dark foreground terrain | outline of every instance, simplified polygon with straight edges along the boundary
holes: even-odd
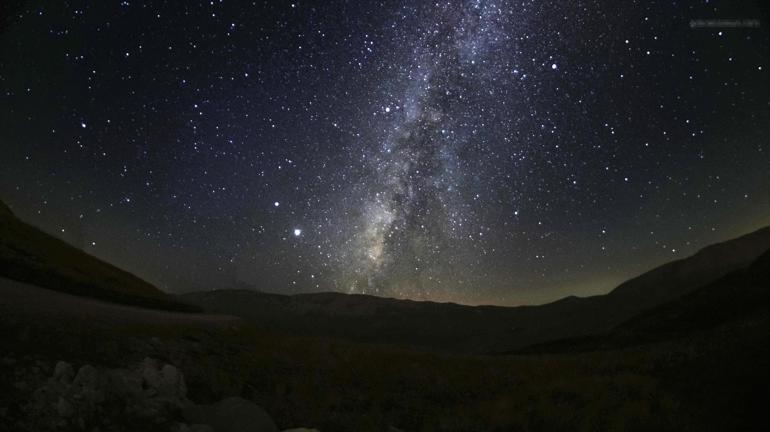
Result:
[[[80,294],[48,282],[45,288],[2,277],[0,286],[0,431],[82,430],[87,431],[271,431],[307,426],[324,431],[626,431],[687,431],[762,430],[767,426],[765,409],[770,398],[770,258],[766,230],[707,249],[692,258],[659,268],[597,299],[567,299],[550,305],[524,308],[479,308],[327,294],[293,297],[235,292],[186,296],[185,301],[210,296],[268,299],[285,314],[274,327],[228,302],[197,303],[227,314],[180,312],[179,301],[161,296],[151,309],[98,292],[97,286],[110,287],[109,276]],[[57,280],[68,262],[55,260],[57,267],[37,264]],[[653,301],[639,305],[639,294],[654,289]],[[499,323],[512,324],[515,332],[502,338]],[[27,262],[44,263],[27,248]],[[574,332],[563,330],[573,323],[587,323]],[[7,233],[14,230],[5,224],[2,241],[8,244]],[[538,319],[545,335],[537,337]],[[307,330],[315,319],[320,329]],[[360,328],[346,331],[339,323]],[[302,325],[286,325],[292,317]],[[515,337],[516,326],[526,336]],[[402,330],[406,322],[414,333]]]
[[[263,407],[280,428],[307,426],[329,431],[404,430],[754,430],[764,422],[770,376],[770,317],[765,313],[726,322],[709,329],[639,345],[595,350],[573,349],[559,352],[500,355],[461,355],[414,351],[393,346],[356,343],[333,339],[292,337],[268,332],[222,318],[188,318],[148,319],[146,323],[91,314],[86,320],[71,316],[56,323],[2,310],[2,357],[0,388],[0,426],[6,430],[150,430],[181,430],[179,424],[186,422],[181,401],[156,411],[127,410],[131,405],[124,395],[117,395],[75,406],[73,414],[58,408],[59,397],[41,405],[39,392],[55,374],[56,364],[63,359],[77,370],[91,364],[108,376],[110,371],[141,368],[148,358],[177,368],[184,376],[188,401],[206,405],[236,394]],[[152,392],[152,387],[143,382],[142,391]]]

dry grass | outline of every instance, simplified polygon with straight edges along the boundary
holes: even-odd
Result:
[[[16,344],[15,351],[40,349],[42,341],[50,357],[118,365],[150,355],[178,364],[185,374],[193,398],[202,403],[233,394],[248,397],[266,408],[281,427],[313,426],[325,431],[379,431],[394,426],[406,431],[533,431],[724,430],[753,424],[751,401],[714,397],[711,406],[698,397],[703,394],[748,395],[763,383],[769,374],[755,356],[766,354],[768,322],[758,323],[751,330],[733,328],[701,337],[632,348],[598,352],[502,356],[463,356],[414,351],[391,346],[362,344],[329,339],[292,337],[250,327],[211,331],[178,327],[135,326],[105,333],[88,329],[87,323],[73,323],[66,329],[36,328],[26,347]]]

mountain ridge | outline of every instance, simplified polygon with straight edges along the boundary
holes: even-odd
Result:
[[[470,352],[503,352],[557,340],[597,334],[608,331],[639,313],[682,296],[729,273],[749,265],[763,252],[770,249],[770,226],[732,239],[707,246],[689,257],[666,263],[625,282],[609,293],[590,297],[569,296],[544,305],[502,306],[490,305],[470,306],[452,303],[387,298],[368,295],[329,292],[286,295],[274,293],[224,290],[183,294],[179,298],[212,312],[233,314],[263,326],[303,334],[340,337],[354,340],[400,344],[431,349]]]

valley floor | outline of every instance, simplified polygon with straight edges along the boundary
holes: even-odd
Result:
[[[150,357],[174,365],[184,374],[190,399],[198,403],[208,403],[236,394],[263,406],[280,428],[311,426],[323,431],[446,431],[656,430],[754,430],[762,423],[770,387],[770,317],[759,316],[684,338],[633,347],[584,352],[487,356],[453,355],[320,338],[300,338],[255,328],[232,317],[153,311],[109,304],[4,281],[0,286],[0,369],[0,430],[13,430],[24,423],[32,393],[61,359],[78,367],[88,363],[100,368],[124,368]],[[129,420],[119,413],[107,423],[85,424],[83,430],[128,430]],[[146,430],[171,430],[176,419],[168,418],[161,422],[146,425]]]

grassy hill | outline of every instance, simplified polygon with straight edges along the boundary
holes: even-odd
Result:
[[[90,255],[22,221],[15,216],[8,206],[0,201],[0,275],[16,280],[59,291],[115,302],[152,308],[185,311],[198,311],[197,307],[181,303],[140,278]]]

